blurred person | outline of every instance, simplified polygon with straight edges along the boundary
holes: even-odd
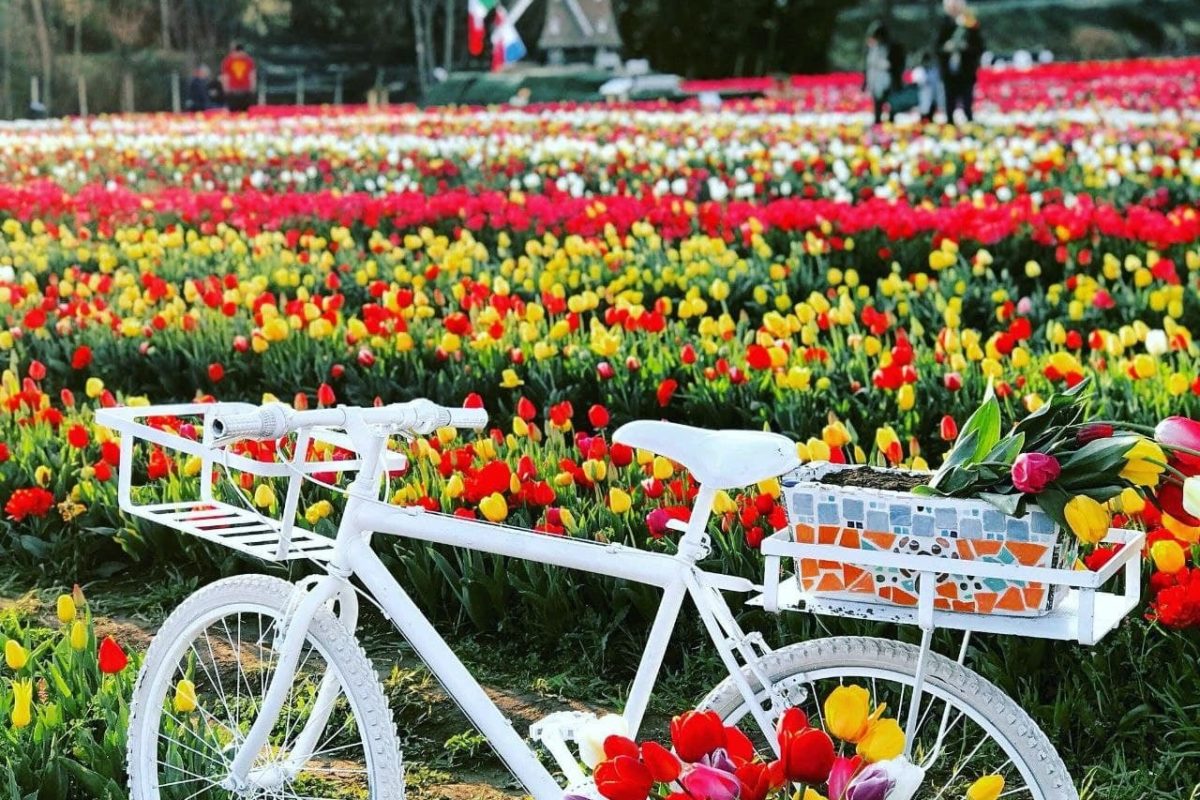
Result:
[[[185,109],[189,111],[197,112],[224,106],[223,90],[220,82],[213,78],[211,71],[207,65],[201,64],[194,69],[188,85]]]
[[[917,66],[912,71],[912,79],[918,90],[918,101],[917,106],[923,122],[928,123],[933,121],[935,112],[946,105],[945,95],[941,80],[938,60],[933,50],[927,48],[920,52]]]
[[[945,14],[936,39],[940,74],[945,93],[945,111],[948,121],[953,123],[955,110],[961,107],[968,122],[973,121],[973,103],[975,86],[984,46],[979,22],[964,0],[944,0],[943,7]]]
[[[863,89],[872,99],[875,124],[880,124],[886,117],[890,118],[894,111],[889,102],[889,96],[901,88],[905,62],[904,49],[891,41],[890,33],[883,21],[875,21],[867,29]]]
[[[236,112],[245,112],[253,102],[254,93],[256,88],[256,65],[254,59],[246,53],[241,43],[235,42],[221,64],[221,83],[229,109]]]

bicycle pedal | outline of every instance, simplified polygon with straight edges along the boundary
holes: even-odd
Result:
[[[574,741],[584,726],[594,721],[598,718],[596,714],[588,712],[561,711],[552,713],[532,724],[530,728],[530,738],[548,744],[547,739],[552,739],[558,741]]]

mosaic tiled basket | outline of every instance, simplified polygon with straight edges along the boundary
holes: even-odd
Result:
[[[1069,567],[1075,559],[1074,536],[1061,543],[1057,523],[1034,506],[1021,518],[1010,517],[984,501],[916,496],[910,493],[821,484],[820,479],[830,472],[854,467],[829,464],[804,465],[783,479],[783,489],[795,542],[821,544],[864,550],[945,557],[946,571],[936,576],[936,610],[1038,617],[1055,608],[1065,592],[1038,582],[955,575],[954,561],[966,559],[1033,567]],[[821,597],[909,606],[918,604],[918,573],[904,568],[859,566],[841,561],[797,558],[796,575],[802,591]]]

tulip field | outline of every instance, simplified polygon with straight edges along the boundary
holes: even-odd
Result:
[[[767,428],[794,438],[802,458],[935,469],[990,383],[1008,420],[1038,408],[1052,393],[1091,378],[1095,417],[1151,425],[1169,415],[1200,416],[1200,60],[1050,66],[1026,73],[989,73],[981,83],[980,124],[958,128],[909,122],[873,129],[854,80],[812,78],[796,102],[740,101],[712,111],[696,104],[503,108],[265,108],[243,115],[147,115],[5,124],[0,131],[0,554],[6,596],[37,588],[50,598],[82,583],[69,609],[0,610],[0,639],[25,649],[0,677],[0,796],[124,798],[120,725],[141,646],[95,633],[91,614],[106,611],[105,585],[168,587],[266,567],[117,513],[117,439],[92,418],[97,407],[199,400],[281,401],[300,407],[428,399],[487,408],[492,426],[478,438],[446,430],[408,443],[409,467],[390,476],[391,501],[569,535],[669,550],[696,488],[676,464],[612,443],[611,431],[632,418],[662,418],[707,427]],[[1126,499],[1112,506],[1119,519],[1181,546],[1183,565],[1145,559],[1146,606],[1096,649],[989,636],[974,642],[971,665],[1019,701],[1049,734],[1089,799],[1192,798],[1199,789],[1200,569],[1191,566],[1200,520]],[[658,598],[650,589],[390,540],[377,547],[422,608],[476,651],[532,653],[552,676],[586,663],[608,686],[567,685],[565,696],[609,707],[628,683]],[[713,566],[761,580],[760,542],[787,522],[774,481],[718,495]],[[664,719],[694,703],[720,672],[710,653],[677,640]],[[154,450],[139,455],[138,475],[174,499],[196,484],[201,463]],[[777,643],[825,631],[880,634],[882,626],[746,611]],[[330,534],[337,523],[337,498],[312,495],[301,506],[309,527]],[[244,500],[272,512],[283,502],[278,486],[241,476]],[[187,436],[199,433],[179,420],[159,420]],[[129,596],[108,607],[138,616]],[[413,790],[440,797],[435,777]],[[269,459],[273,445],[239,445]],[[1104,548],[1082,555],[1094,567]]]

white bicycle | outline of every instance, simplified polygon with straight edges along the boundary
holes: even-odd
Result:
[[[778,576],[781,559],[823,555],[781,532],[763,544],[768,568],[764,585],[697,567],[711,547],[706,531],[716,492],[788,473],[798,466],[792,441],[772,433],[704,430],[663,422],[633,422],[616,431],[615,441],[663,455],[687,468],[700,486],[689,522],[671,524],[681,535],[674,555],[520,529],[389,504],[379,498],[388,471],[403,467],[403,456],[388,447],[390,437],[426,435],[442,426],[481,429],[487,414],[418,401],[381,407],[306,410],[224,403],[105,409],[98,421],[122,432],[119,496],[125,512],[266,560],[311,559],[324,573],[294,584],[261,574],[225,578],[194,593],[168,617],[146,654],[133,699],[128,742],[128,770],[134,800],[222,798],[401,798],[405,785],[400,744],[378,672],[355,639],[359,594],[379,606],[535,800],[558,800],[568,790],[588,794],[588,780],[569,744],[592,716],[573,712],[554,713],[531,727],[529,740],[508,720],[372,550],[373,536],[388,535],[548,564],[660,587],[664,592],[622,714],[636,736],[685,598],[689,598],[729,675],[699,704],[774,746],[774,725],[786,707],[799,706],[818,720],[823,698],[841,682],[860,682],[906,726],[908,757],[927,771],[917,798],[959,798],[974,778],[989,773],[1006,777],[1006,797],[1073,800],[1079,796],[1057,751],[1020,706],[963,664],[971,630],[1095,641],[1136,604],[1139,535],[1117,536],[1125,545],[1102,574],[1042,569],[1034,577],[1075,591],[1080,599],[1043,620],[997,621],[993,616],[936,611],[927,602],[881,617],[922,627],[922,646],[866,637],[826,638],[770,649],[759,634],[741,630],[722,593],[754,595],[768,608],[863,616],[852,604],[824,603]],[[196,500],[138,503],[133,482],[136,447],[165,448],[202,461]],[[335,470],[355,473],[334,539],[296,525],[302,483]],[[266,517],[210,476],[218,469],[288,481],[280,519]],[[928,556],[886,553],[873,557],[926,576],[946,565]],[[957,660],[930,651],[936,626],[966,631]],[[235,442],[285,440],[278,459],[266,462],[236,452]],[[1097,592],[1100,584],[1125,568],[1125,596]],[[333,462],[310,457],[327,445],[354,456]],[[190,417],[203,436],[181,434],[181,421]]]

